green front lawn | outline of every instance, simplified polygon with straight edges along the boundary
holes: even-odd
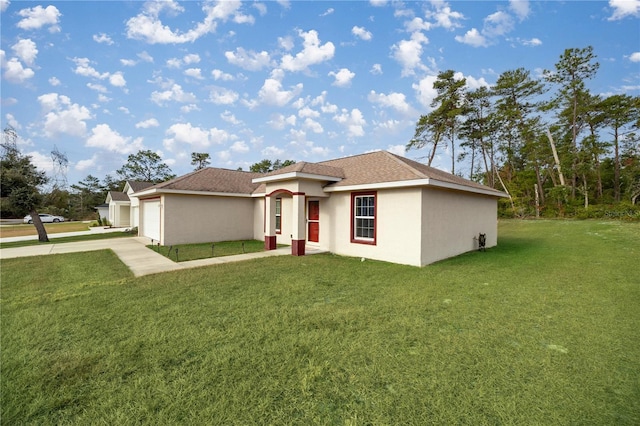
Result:
[[[227,241],[212,243],[184,244],[172,246],[148,245],[149,248],[176,262],[180,262],[206,258],[236,255],[238,254],[258,252],[264,251],[265,241],[251,240],[244,241]]]
[[[501,222],[499,246],[483,252],[473,252],[423,268],[417,268],[325,254],[302,257],[282,256],[135,278],[110,251],[4,260],[1,269],[1,413],[2,424],[355,424],[539,424],[640,425],[640,223],[583,221]]]

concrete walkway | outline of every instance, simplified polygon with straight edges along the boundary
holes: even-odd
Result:
[[[177,263],[146,247],[149,242],[149,238],[141,237],[132,237],[130,238],[116,238],[100,240],[79,242],[45,244],[25,247],[0,249],[0,260],[19,257],[36,256],[111,249],[120,258],[123,263],[129,267],[136,277],[152,274],[225,263],[235,262],[258,258],[286,255],[291,255],[291,247],[280,248],[275,250],[195,260]],[[317,254],[325,251],[312,248],[307,248],[307,254]]]

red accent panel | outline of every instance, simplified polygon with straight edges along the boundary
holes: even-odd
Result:
[[[275,250],[277,247],[276,240],[276,236],[265,236],[265,250]]]
[[[319,242],[319,201],[308,201],[308,240],[311,242]]]
[[[309,220],[319,220],[319,201],[309,201]]]
[[[305,240],[292,240],[292,255],[295,256],[304,256],[305,254]]]
[[[319,242],[319,223],[317,222],[309,222],[308,225],[308,231],[309,233],[308,238],[310,242]]]
[[[378,200],[376,191],[371,191],[367,192],[355,192],[351,194],[351,215],[350,220],[351,224],[350,229],[350,239],[351,243],[365,244],[372,245],[376,245],[377,237],[377,212]],[[375,196],[374,215],[374,234],[373,241],[367,240],[357,239],[354,237],[355,233],[354,224],[355,226],[355,196]]]

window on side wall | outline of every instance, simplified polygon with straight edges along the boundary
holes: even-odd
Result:
[[[282,199],[280,198],[276,198],[275,215],[275,229],[277,234],[281,234],[281,229],[282,217],[281,213]]]
[[[367,192],[365,193],[352,193],[351,204],[351,214],[352,218],[351,225],[351,243],[376,244],[376,200],[377,196],[376,192]]]

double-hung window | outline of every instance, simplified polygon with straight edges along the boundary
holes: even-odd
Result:
[[[276,198],[275,203],[276,203],[275,208],[275,229],[276,233],[280,234],[282,229],[281,228],[281,222],[282,218],[281,214],[282,206],[282,199],[280,198]]]
[[[376,243],[376,192],[369,192],[365,193],[352,193],[352,232],[351,241],[357,243],[372,244]]]

